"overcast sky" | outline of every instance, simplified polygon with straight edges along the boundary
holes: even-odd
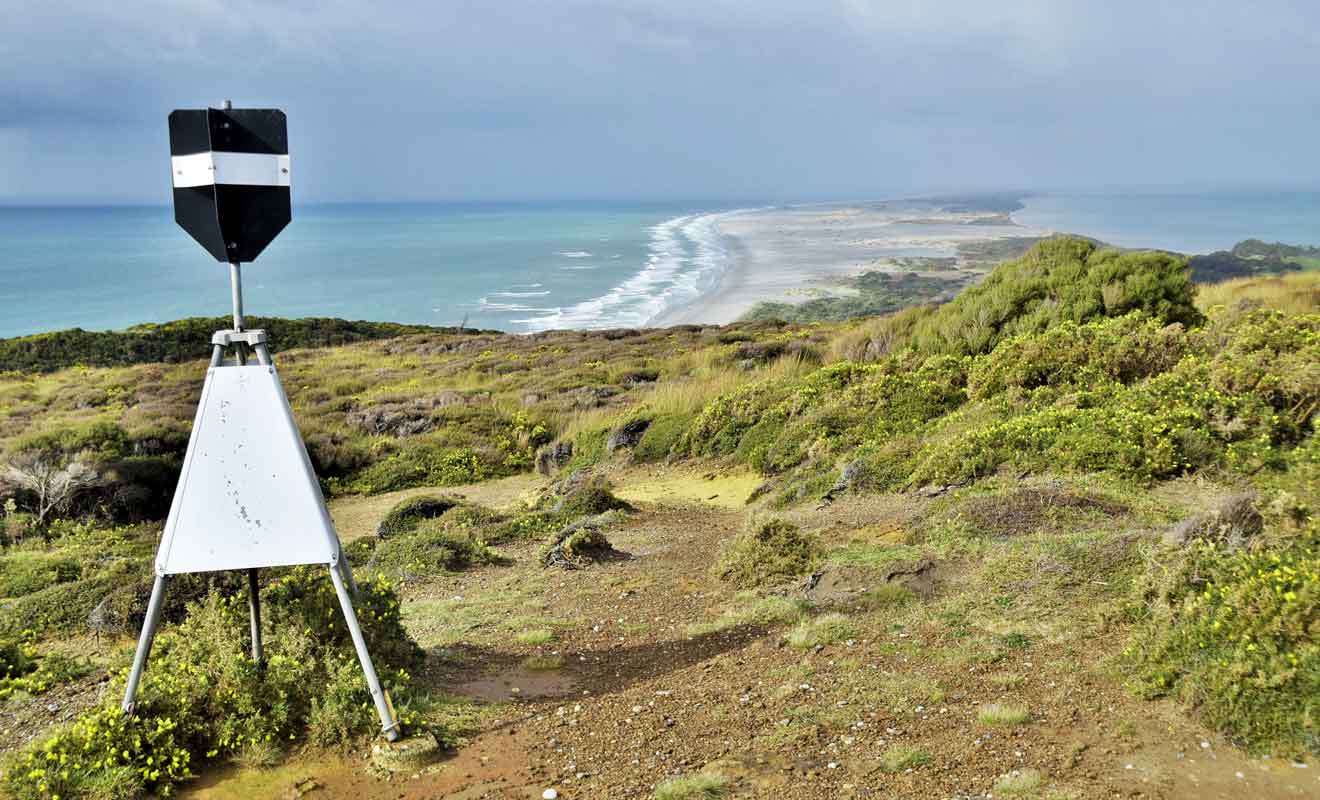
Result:
[[[1320,7],[1314,0],[1103,0],[798,0],[625,0],[603,4],[570,0],[245,0],[237,2],[186,0],[6,0],[0,38],[0,203],[91,201],[168,203],[167,113],[173,108],[212,106],[229,97],[239,106],[278,106],[288,111],[295,192],[301,200],[535,200],[576,199],[793,201],[873,198],[899,193],[1022,188],[1114,188],[1320,183]]]

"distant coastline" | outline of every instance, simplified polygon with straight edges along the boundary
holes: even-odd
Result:
[[[886,201],[725,209],[654,205],[517,207],[392,204],[313,206],[295,210],[295,222],[247,273],[249,313],[275,317],[386,321],[429,326],[463,326],[525,334],[559,328],[591,329],[723,323],[748,315],[808,319],[858,313],[882,313],[905,304],[943,300],[1033,239],[1052,232],[1079,234],[1118,246],[1166,249],[1194,255],[1225,251],[1248,239],[1303,245],[1320,245],[1320,192],[1277,191],[1186,194],[996,194]],[[0,239],[7,243],[0,270],[0,338],[53,331],[122,329],[136,324],[219,315],[228,311],[228,277],[177,228],[165,207],[108,208],[0,208]]]
[[[1032,242],[1050,231],[1018,224],[1008,214],[1016,204],[1014,198],[996,195],[984,197],[919,199],[869,203],[792,206],[713,215],[712,225],[724,239],[729,264],[719,272],[719,281],[698,298],[657,315],[647,323],[653,325],[730,323],[765,305],[792,306],[816,298],[846,295],[852,291],[848,281],[865,274],[921,279],[928,292],[920,300],[940,299],[979,279],[1002,255],[993,245],[997,242]]]

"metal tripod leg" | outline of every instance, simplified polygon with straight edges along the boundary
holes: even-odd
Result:
[[[399,739],[399,724],[395,716],[387,695],[381,686],[356,617],[346,585],[337,564],[328,564],[333,583],[370,692],[382,726],[382,731],[388,740],[393,741]]]
[[[166,575],[157,575],[155,579],[134,659],[129,675],[122,707],[124,715],[131,715],[135,707],[135,697],[159,622],[166,583]]]
[[[263,649],[260,616],[260,601],[259,594],[258,571],[255,567],[247,571],[250,618],[251,644],[252,657],[259,669],[264,665],[264,654]]]

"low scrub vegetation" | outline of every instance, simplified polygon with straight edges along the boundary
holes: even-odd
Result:
[[[1041,243],[950,302],[858,322],[786,323],[774,320],[644,331],[558,332],[515,338],[486,332],[399,329],[390,338],[281,354],[280,370],[312,460],[329,495],[464,484],[540,468],[559,483],[541,498],[498,511],[434,491],[392,508],[377,532],[346,547],[366,586],[359,611],[397,704],[414,726],[432,720],[443,738],[455,730],[403,676],[416,652],[398,622],[398,599],[380,580],[414,581],[499,560],[492,547],[535,541],[546,564],[579,565],[608,551],[608,528],[631,509],[591,467],[700,458],[704,469],[752,468],[763,480],[754,524],[724,542],[710,573],[739,593],[686,631],[698,637],[737,627],[779,627],[791,647],[812,648],[846,640],[873,623],[944,625],[978,663],[1008,661],[1051,642],[1078,598],[1128,598],[1112,632],[1127,641],[1123,674],[1141,695],[1171,697],[1251,749],[1295,755],[1317,752],[1316,566],[1320,455],[1313,431],[1320,390],[1320,303],[1307,275],[1252,279],[1193,292],[1183,258],[1163,253],[1121,253],[1061,237]],[[135,632],[145,606],[160,521],[169,507],[205,366],[183,346],[101,353],[78,335],[36,344],[0,343],[12,371],[0,375],[0,625],[1,695],[41,694],[92,669],[46,645],[51,638]],[[331,744],[367,734],[375,727],[347,641],[337,614],[324,578],[296,569],[269,573],[270,666],[260,683],[245,655],[241,575],[181,576],[173,581],[139,716],[125,721],[111,702],[123,677],[116,663],[106,703],[19,755],[3,779],[16,798],[161,792],[209,759],[265,760],[291,743]],[[834,549],[783,518],[851,493],[920,491],[898,533],[860,531]],[[1260,499],[1250,534],[1224,538],[1213,523],[1178,525],[1176,543],[1155,546],[1168,522],[1206,509],[1167,500],[1177,487],[1201,481]],[[867,576],[847,607],[857,615],[815,614],[793,586],[820,568]],[[556,621],[508,614],[508,635],[528,648],[550,643]],[[204,346],[215,320],[143,335]],[[1027,708],[1006,702],[979,709],[982,724],[1022,724]],[[978,595],[974,603],[940,595],[950,573]],[[984,618],[1011,609],[1015,623],[987,628]],[[283,344],[321,344],[289,332]]]
[[[325,569],[297,568],[266,587],[264,601],[272,622],[265,644],[267,659],[262,671],[246,654],[246,605],[240,598],[212,595],[192,607],[183,625],[159,635],[138,696],[136,715],[125,718],[117,705],[122,692],[122,673],[115,679],[101,704],[11,758],[4,773],[5,788],[14,798],[129,797],[143,792],[164,793],[206,761],[239,757],[253,748],[281,749],[297,741],[331,744],[370,733],[377,724],[371,704]],[[397,595],[383,582],[362,582],[356,598],[358,614],[377,665],[405,726],[415,729],[427,720],[409,688],[407,671],[419,654],[399,623]],[[437,730],[443,737],[454,734],[442,725]]]
[[[1280,751],[1293,756],[1320,754],[1320,737],[1315,728],[1320,715],[1320,529],[1313,525],[1302,537],[1282,547],[1239,549],[1212,541],[1195,540],[1183,554],[1166,554],[1153,569],[1137,610],[1143,619],[1123,656],[1132,683],[1145,697],[1172,696],[1196,710],[1205,722],[1257,751]]]
[[[164,323],[138,325],[119,332],[92,332],[75,329],[0,340],[0,371],[46,372],[76,366],[117,366],[153,362],[180,362],[209,358],[211,333],[233,326],[230,318],[191,318]],[[290,319],[247,317],[247,328],[266,330],[270,336],[270,350],[331,346],[425,332],[459,333],[457,329],[383,322],[352,321],[327,318]],[[482,331],[465,331],[474,334]]]

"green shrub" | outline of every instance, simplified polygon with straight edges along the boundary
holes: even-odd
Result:
[[[1302,539],[1288,545],[1231,553],[1211,542],[1194,542],[1174,565],[1159,564],[1146,584],[1141,608],[1145,616],[1122,655],[1132,686],[1146,697],[1172,696],[1197,712],[1205,722],[1253,750],[1291,756],[1320,753],[1320,735],[1315,727],[1320,716],[1320,529],[1313,527]]]
[[[448,486],[475,482],[507,472],[504,468],[487,462],[474,450],[467,448],[447,451],[424,444],[411,444],[397,452],[375,461],[356,475],[349,485],[352,490],[364,494],[378,494],[425,485]]]
[[[0,677],[0,701],[5,700],[18,691],[31,695],[41,695],[55,687],[88,674],[92,667],[85,661],[58,654],[39,655],[30,641],[21,643],[0,640],[0,668],[5,671]]]
[[[964,290],[953,300],[917,322],[908,342],[921,353],[979,354],[989,352],[1004,339],[1021,334],[1041,332],[1058,323],[1068,321],[1080,323],[1101,317],[1115,317],[1138,311],[1163,324],[1195,325],[1202,319],[1193,302],[1193,289],[1184,257],[1162,252],[1101,249],[1091,242],[1071,237],[1058,237],[1040,242],[1021,258],[1001,264],[978,285]]]
[[[712,570],[716,577],[735,586],[751,588],[773,581],[803,575],[810,571],[822,554],[823,549],[818,539],[813,535],[802,532],[796,525],[780,519],[770,519],[748,528],[725,543]]]
[[[394,506],[379,523],[377,530],[377,536],[384,539],[414,530],[422,521],[438,517],[457,506],[460,501],[454,498],[428,495],[420,495],[405,499]]]
[[[9,795],[19,799],[89,796],[130,797],[144,792],[165,793],[205,761],[236,756],[255,746],[278,747],[308,736],[323,744],[368,734],[374,726],[371,703],[343,624],[335,621],[333,591],[324,570],[293,569],[266,591],[266,608],[272,611],[263,670],[246,656],[246,603],[213,595],[194,607],[180,628],[160,633],[139,691],[135,716],[126,719],[118,708],[123,676],[119,674],[102,704],[12,757],[2,778]],[[404,724],[415,729],[422,721],[411,700],[401,665],[416,658],[416,648],[399,624],[397,596],[384,583],[370,582],[359,586],[357,612],[377,666]]]
[[[610,511],[630,511],[634,510],[630,504],[614,495],[612,484],[603,476],[592,476],[586,483],[572,489],[557,502],[552,510],[558,517],[566,521],[571,521],[584,516],[594,516]]]
[[[119,563],[88,578],[51,586],[25,595],[0,606],[0,637],[21,637],[27,630],[38,636],[81,633],[87,629],[89,614],[108,596],[139,580],[140,572],[133,564]]]
[[[392,536],[377,545],[369,566],[396,578],[409,579],[457,571],[474,565],[494,561],[495,555],[482,542],[465,533],[448,529],[440,520],[423,520],[412,530]]]
[[[603,428],[584,431],[577,434],[573,441],[573,455],[566,465],[562,468],[563,472],[568,473],[575,470],[589,468],[605,459],[607,452],[606,447],[610,432],[609,426]]]
[[[12,598],[29,594],[51,586],[77,580],[81,574],[81,566],[73,559],[55,554],[18,551],[0,558],[0,597]]]
[[[75,329],[0,340],[0,371],[51,371],[73,366],[115,366],[151,362],[175,362],[206,359],[210,354],[212,332],[232,326],[232,320],[221,318],[192,318],[157,324],[138,325],[120,332],[92,332]],[[352,321],[326,318],[286,319],[247,317],[247,325],[252,328],[262,328],[269,333],[271,350],[330,346],[417,333],[482,333],[480,331],[378,322]]]
[[[633,460],[642,463],[664,461],[675,451],[692,419],[688,414],[659,414],[652,418],[650,424],[633,450],[632,455]]]
[[[1022,334],[1005,340],[984,357],[977,359],[968,379],[970,396],[975,399],[984,399],[1011,389],[1028,391],[1041,387],[1087,387],[1099,382],[1116,382],[1127,384],[1172,369],[1194,346],[1197,338],[1178,325],[1164,326],[1159,321],[1134,313],[1120,318],[1082,325],[1070,320],[1061,321],[1041,333]]]

